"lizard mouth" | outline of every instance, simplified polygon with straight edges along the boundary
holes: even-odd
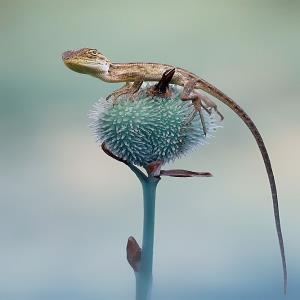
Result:
[[[62,58],[65,65],[70,69],[76,72],[84,74],[91,74],[96,73],[100,65],[95,62],[90,62],[85,60],[81,60],[77,58],[72,55],[73,54],[72,51],[68,51],[63,53]]]
[[[93,76],[97,76],[98,74],[105,73],[108,71],[109,67],[109,63],[108,63],[104,60],[102,58],[96,57],[90,57],[86,54],[82,54],[82,50],[76,50],[74,51],[67,51],[63,52],[62,57],[62,59],[65,65],[70,69],[76,72],[84,74],[88,74]]]
[[[64,60],[64,64],[70,69],[76,72],[85,74],[90,72],[92,70],[92,66],[88,64],[85,64],[78,62],[70,60]]]
[[[63,52],[62,56],[62,60],[65,61],[68,59],[69,59],[74,55],[74,51],[66,51],[64,52]]]

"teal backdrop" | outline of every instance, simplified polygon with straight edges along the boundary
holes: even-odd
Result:
[[[277,182],[289,274],[289,296],[283,297],[281,264],[267,177],[258,149],[248,129],[236,115],[219,102],[219,108],[225,116],[223,126],[209,144],[176,161],[167,167],[213,172],[214,178],[163,178],[158,187],[155,246],[153,300],[244,299],[300,299],[300,237],[299,141],[300,15],[300,1],[129,1],[7,1],[0,0],[0,265],[0,300],[81,300],[116,299],[129,300],[134,298],[134,275],[126,260],[125,248],[127,239],[132,234],[140,242],[142,226],[142,198],[139,183],[127,167],[110,159],[98,148],[88,127],[87,113],[95,102],[119,86],[72,72],[62,64],[62,51],[92,46],[116,62],[139,61],[163,62],[187,68],[218,87],[244,107],[260,129],[269,150]]]

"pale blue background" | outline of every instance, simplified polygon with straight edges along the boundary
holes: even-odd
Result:
[[[224,126],[209,145],[174,163],[171,167],[213,172],[214,178],[199,179],[163,179],[158,188],[154,270],[153,299],[166,300],[229,299],[300,299],[299,160],[300,141],[299,102],[300,1],[294,1],[100,1],[6,1],[0,0],[0,139],[0,300],[59,300],[134,299],[134,276],[125,259],[125,247],[128,236],[133,235],[140,241],[142,216],[141,191],[136,179],[125,166],[110,159],[98,149],[88,128],[87,112],[96,100],[118,87],[69,71],[59,58],[64,50],[85,47],[95,47],[115,61],[158,61],[185,67],[205,78],[238,101],[256,122],[268,147],[277,181],[289,272],[289,295],[284,298],[282,290],[282,271],[267,178],[259,152],[247,128],[230,110],[218,104],[225,117]]]

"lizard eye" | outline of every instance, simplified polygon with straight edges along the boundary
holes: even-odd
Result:
[[[96,49],[91,49],[89,52],[91,55],[96,56],[98,52]]]

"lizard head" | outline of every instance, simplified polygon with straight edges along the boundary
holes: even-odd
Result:
[[[102,54],[95,49],[87,48],[83,48],[79,50],[67,51],[62,54],[63,61],[67,67],[76,72],[80,73],[87,74],[97,77],[102,74],[107,73],[111,63],[112,62]]]

